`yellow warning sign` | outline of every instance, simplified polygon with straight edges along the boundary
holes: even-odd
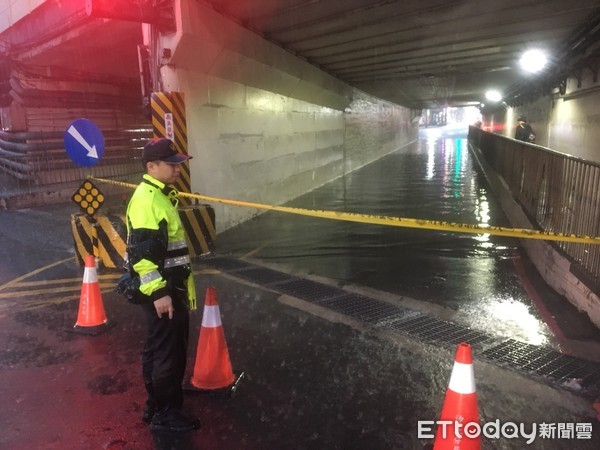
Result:
[[[75,203],[79,205],[83,212],[91,216],[93,216],[103,204],[105,198],[102,192],[89,180],[85,180],[71,198]]]

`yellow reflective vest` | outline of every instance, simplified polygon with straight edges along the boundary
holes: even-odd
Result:
[[[148,301],[154,301],[166,295],[171,295],[172,286],[187,286],[190,309],[196,309],[196,297],[190,258],[183,227],[177,209],[179,193],[146,173],[136,189],[128,205],[127,212],[127,264],[132,277],[139,277],[139,291],[148,297]]]

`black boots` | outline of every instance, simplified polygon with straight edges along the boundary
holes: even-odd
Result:
[[[170,377],[153,380],[151,386],[147,386],[149,394],[151,392],[144,407],[143,420],[150,424],[150,430],[155,431],[185,432],[200,429],[200,424],[198,419],[188,417],[180,411],[183,403],[183,392],[180,383]]]
[[[143,422],[147,423],[148,425],[151,421],[157,408],[157,403],[153,393],[154,393],[153,386],[151,379],[144,378],[144,384],[148,395],[143,409],[142,418]]]
[[[183,432],[200,429],[200,423],[198,419],[190,418],[183,414],[180,409],[172,407],[167,407],[157,412],[157,406],[155,400],[149,396],[145,403],[142,416],[142,419],[145,423],[150,425],[150,429],[154,431],[160,431]]]
[[[155,400],[151,397],[149,396],[146,401],[143,410],[142,419],[146,424],[150,424],[155,413],[156,409],[156,404]]]
[[[198,419],[188,417],[179,410],[171,407],[167,407],[158,411],[156,411],[150,423],[150,430],[155,431],[186,432],[196,430],[200,428],[200,424]]]

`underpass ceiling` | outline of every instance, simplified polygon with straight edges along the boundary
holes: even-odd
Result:
[[[378,97],[412,108],[428,108],[474,104],[484,100],[484,91],[494,88],[522,101],[518,94],[537,84],[547,91],[564,78],[565,69],[574,64],[571,55],[583,29],[588,31],[585,43],[577,48],[597,59],[585,63],[597,73],[600,66],[600,0],[487,0],[191,0],[207,4],[225,16],[349,84]],[[59,5],[48,1],[31,14],[30,20],[17,23],[11,32],[0,35],[0,49],[33,49],[20,52],[19,60],[30,64],[59,66],[89,73],[138,78],[137,44],[142,41],[139,23],[106,19],[90,19],[85,14],[82,0],[62,0]],[[518,60],[524,51],[533,47],[547,50],[552,63],[543,74],[528,75],[518,67]]]
[[[0,59],[3,57],[10,61],[11,68],[23,71],[37,70],[48,71],[48,77],[54,71],[71,72],[72,76],[77,78],[84,74],[91,76],[139,79],[139,69],[137,51],[137,45],[142,43],[142,32],[140,24],[132,21],[91,18],[86,14],[84,0],[62,0],[58,2],[47,0],[22,19],[0,33]]]
[[[353,86],[384,99],[414,108],[430,108],[447,105],[462,105],[482,101],[486,90],[494,88],[502,92],[511,91],[531,78],[518,67],[518,61],[523,51],[534,47],[547,51],[552,62],[546,72],[557,71],[565,55],[567,42],[599,12],[599,0],[579,0],[572,2],[561,0],[342,0],[201,0],[223,14]]]
[[[136,76],[139,70],[138,64],[137,47],[142,41],[142,33],[139,24],[120,20],[99,20],[87,20],[82,27],[62,35],[60,46],[51,41],[45,46],[38,46],[36,55],[32,59],[36,65],[45,66],[59,66],[73,68],[86,73],[110,75],[117,77],[129,77]],[[102,39],[97,38],[102,35]]]

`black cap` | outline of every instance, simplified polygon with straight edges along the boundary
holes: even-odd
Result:
[[[522,115],[520,115],[517,119],[517,121],[521,121],[525,122],[527,121],[526,116]]]
[[[144,162],[157,161],[163,161],[172,164],[179,164],[187,160],[192,158],[192,156],[177,152],[172,141],[166,138],[156,138],[149,141],[143,148],[142,159]]]

